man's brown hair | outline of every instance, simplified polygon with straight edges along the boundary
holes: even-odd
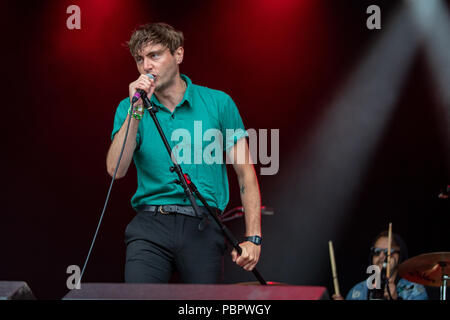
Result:
[[[159,22],[161,23],[151,23],[142,25],[134,31],[131,37],[129,42],[127,42],[130,52],[135,59],[138,57],[138,54],[142,47],[148,43],[157,44],[161,44],[167,47],[173,56],[176,49],[183,45],[184,41],[184,37],[182,32],[175,29],[171,26],[165,23]]]

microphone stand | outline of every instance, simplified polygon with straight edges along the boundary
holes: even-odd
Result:
[[[173,165],[170,169],[171,172],[176,172],[179,179],[173,182],[182,186],[197,216],[199,217],[203,216],[202,220],[199,224],[199,230],[202,231],[210,221],[206,215],[201,215],[199,208],[194,198],[193,193],[197,194],[196,195],[219,226],[227,239],[240,255],[243,249],[239,246],[239,242],[236,238],[222,222],[215,211],[209,206],[207,202],[198,190],[187,174],[183,174],[181,167],[172,156],[171,148],[156,116],[157,108],[156,109],[144,91],[141,92],[141,97],[144,103],[145,108],[149,110],[150,115],[154,122],[171,160]],[[262,285],[268,285],[255,267],[252,271],[254,275],[260,283]]]
[[[369,295],[368,300],[385,300],[384,298],[385,282],[384,280],[385,276],[383,276],[383,271],[381,271],[380,279],[381,283],[381,285],[380,289],[375,288],[373,289],[369,289],[368,293]]]
[[[191,187],[194,192],[203,204],[207,209],[210,214],[219,226],[228,240],[240,255],[242,253],[242,249],[239,245],[239,241],[236,238],[231,232],[223,223],[213,208],[211,208],[207,202],[198,190],[194,183],[190,179],[189,175],[185,174],[186,179],[189,187]],[[254,275],[257,279],[262,285],[268,285],[264,279],[255,267],[252,271]]]
[[[384,295],[385,291],[386,290],[387,290],[389,298],[389,300],[393,300],[389,287],[389,278],[387,277],[386,268],[383,266],[380,273],[380,282],[381,286],[380,289],[373,289],[369,290],[369,300],[386,300]]]
[[[387,291],[389,298],[389,300],[393,300],[390,290],[389,283],[390,277],[393,275],[390,273],[388,278],[387,273],[387,272],[385,268],[383,268],[381,273],[382,281],[384,281],[383,289],[384,287]],[[388,257],[390,257],[390,253],[388,253],[388,254],[385,258],[385,263],[387,264],[389,260]]]

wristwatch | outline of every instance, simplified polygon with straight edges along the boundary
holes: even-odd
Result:
[[[256,245],[261,245],[262,241],[262,238],[259,236],[256,235],[252,236],[248,236],[245,238],[247,242],[248,241],[249,241],[255,244]]]

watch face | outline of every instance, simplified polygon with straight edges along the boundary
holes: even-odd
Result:
[[[251,237],[246,237],[246,240],[251,242],[257,245],[261,245],[262,239],[261,237],[257,236],[249,236]]]

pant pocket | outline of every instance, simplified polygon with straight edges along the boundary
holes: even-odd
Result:
[[[137,214],[128,224],[125,229],[124,236],[124,240],[126,245],[127,244],[135,238],[136,238],[136,225],[138,218]]]

